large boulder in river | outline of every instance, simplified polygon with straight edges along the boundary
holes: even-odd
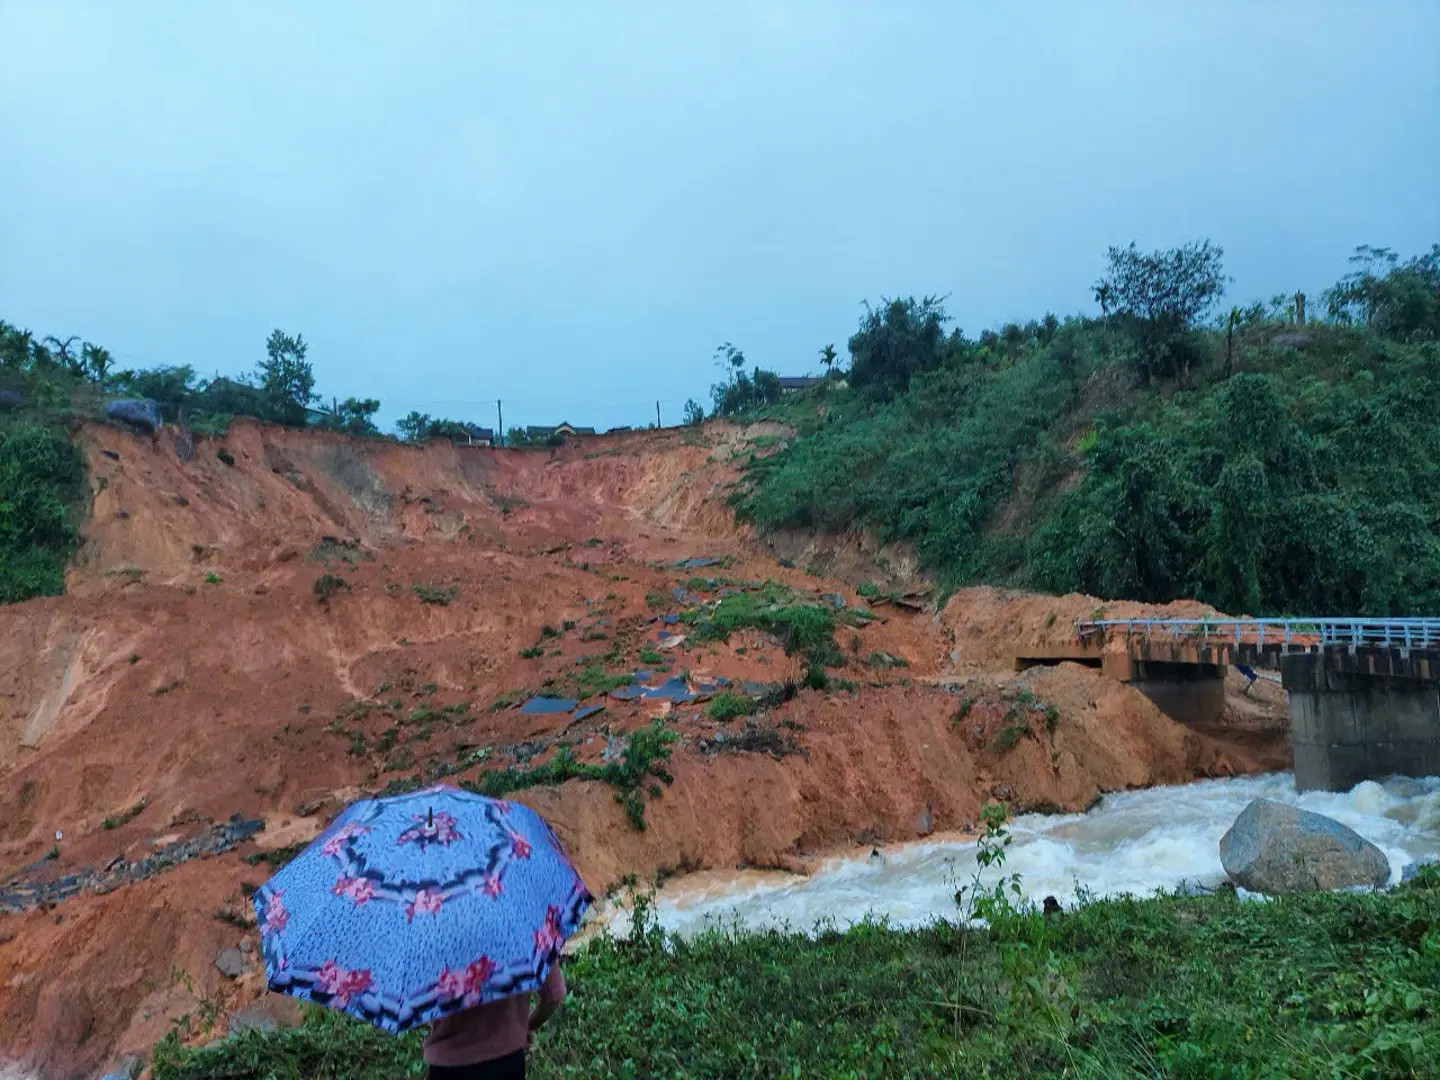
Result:
[[[1220,841],[1220,857],[1226,873],[1236,885],[1254,892],[1277,894],[1336,889],[1358,886],[1382,887],[1389,881],[1390,867],[1384,852],[1352,830],[1331,818],[1267,799],[1256,799],[1246,807]]]

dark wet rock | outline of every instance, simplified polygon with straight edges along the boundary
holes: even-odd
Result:
[[[1359,886],[1382,887],[1389,881],[1390,867],[1384,852],[1352,830],[1331,818],[1267,799],[1256,799],[1245,809],[1220,841],[1220,858],[1228,876],[1238,886],[1253,892],[1276,894],[1340,889]]]
[[[718,558],[710,557],[693,557],[675,563],[675,567],[681,569],[699,569],[717,565],[722,561]]]
[[[147,857],[138,860],[112,859],[104,869],[90,869],[78,871],[49,882],[25,881],[22,873],[0,883],[0,913],[15,913],[35,907],[48,907],[85,892],[104,895],[117,888],[143,880],[194,859],[224,852],[251,838],[264,829],[264,821],[235,814],[228,822],[211,826],[192,838],[164,845]]]
[[[108,403],[105,408],[106,417],[152,435],[162,426],[163,422],[159,406],[156,402],[150,399],[141,400],[117,400]]]

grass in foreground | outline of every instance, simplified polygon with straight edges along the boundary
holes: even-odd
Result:
[[[1049,920],[1037,914],[998,913],[989,931],[942,926],[912,932],[868,924],[811,938],[791,933],[713,933],[685,943],[649,928],[633,942],[600,941],[567,965],[573,996],[540,1040],[530,1073],[538,1078],[747,1077],[1396,1077],[1440,1075],[1440,873],[1431,871],[1413,884],[1379,895],[1308,895],[1254,904],[1228,895],[1095,902]],[[253,1033],[199,1050],[182,1050],[173,1039],[157,1047],[155,1080],[386,1080],[423,1075],[418,1034],[398,1041],[337,1015],[317,1013],[304,1028],[282,1033]]]

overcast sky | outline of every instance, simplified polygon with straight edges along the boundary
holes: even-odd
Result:
[[[274,3],[0,0],[0,317],[43,334],[77,334],[110,347],[126,366],[189,363],[204,375],[252,369],[273,326],[305,334],[322,395],[379,397],[385,423],[412,409],[488,424],[503,397],[506,423],[643,424],[659,398],[667,424],[714,380],[713,349],[731,340],[753,361],[787,375],[816,370],[819,347],[852,334],[864,300],[905,293],[948,293],[950,311],[969,334],[1007,321],[1087,309],[1107,244],[1166,246],[1207,236],[1224,246],[1237,301],[1303,288],[1314,295],[1343,272],[1350,248],[1365,242],[1414,253],[1440,238],[1440,2],[1429,0],[976,3],[909,0],[786,2]]]

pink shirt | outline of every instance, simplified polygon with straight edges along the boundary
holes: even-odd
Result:
[[[482,1063],[507,1056],[526,1047],[529,1034],[530,994],[518,994],[458,1012],[435,1021],[424,1045],[424,1061],[430,1065],[455,1067]],[[551,969],[540,992],[541,1001],[552,1009],[560,1004],[567,992],[560,966],[557,962]]]

